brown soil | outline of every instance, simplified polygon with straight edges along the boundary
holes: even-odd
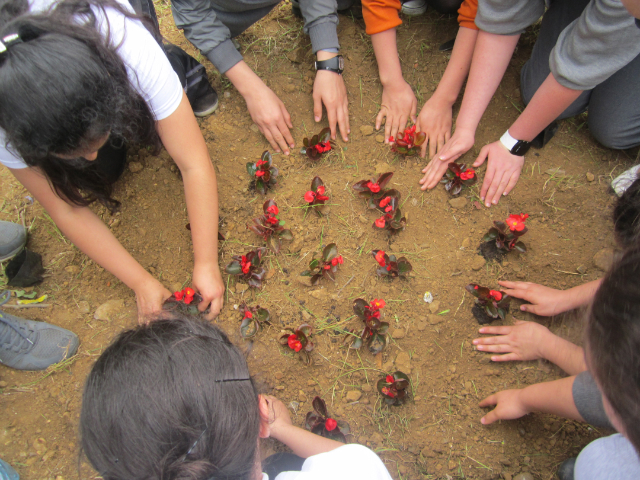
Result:
[[[339,32],[348,67],[344,76],[350,95],[351,140],[312,165],[303,155],[273,155],[282,175],[272,195],[295,238],[278,256],[267,256],[268,281],[260,292],[246,291],[225,274],[226,304],[217,322],[247,352],[252,371],[268,391],[297,408],[292,421],[302,426],[314,395],[322,395],[333,415],[350,423],[353,441],[368,445],[378,452],[395,478],[506,478],[527,470],[537,479],[551,479],[560,462],[573,455],[601,433],[584,424],[539,414],[486,427],[478,421],[485,412],[477,402],[497,391],[557,378],[563,373],[544,361],[496,364],[470,345],[479,328],[470,311],[474,301],[463,289],[470,282],[496,287],[499,279],[527,280],[563,289],[596,279],[602,274],[591,261],[596,252],[613,246],[609,181],[631,163],[627,154],[602,148],[590,137],[584,116],[563,122],[557,135],[546,148],[530,153],[516,190],[490,210],[477,204],[478,186],[464,192],[469,201],[463,208],[453,209],[442,186],[424,193],[417,186],[423,159],[397,157],[373,135],[361,134],[361,127],[373,124],[382,92],[371,45],[362,24],[341,16]],[[35,290],[49,295],[50,309],[19,310],[24,317],[48,321],[76,332],[81,340],[79,352],[71,361],[48,372],[22,372],[0,367],[1,457],[15,466],[24,480],[95,477],[87,465],[78,470],[78,420],[83,382],[92,364],[116,333],[136,323],[135,298],[129,289],[82,254],[61,235],[39,205],[29,205],[26,192],[5,169],[0,170],[3,198],[0,219],[18,221],[21,213],[30,229],[29,248],[42,254],[48,277]],[[189,284],[193,264],[182,183],[168,154],[150,158],[143,149],[130,159],[138,164],[126,172],[116,191],[123,208],[113,217],[99,207],[94,208],[126,248],[169,288]],[[262,243],[244,224],[260,213],[263,199],[247,189],[246,161],[256,160],[268,145],[253,125],[239,94],[205,62],[221,100],[218,112],[200,123],[218,172],[222,231],[227,239],[220,251],[220,265]],[[314,125],[311,94],[313,75],[308,38],[302,33],[302,22],[290,14],[290,6],[285,3],[239,38],[246,61],[284,101],[292,116],[297,145],[327,124]],[[448,54],[437,51],[440,44],[456,35],[456,20],[430,13],[407,20],[399,30],[399,46],[406,79],[414,86],[421,104],[432,94],[447,64]],[[463,160],[470,164],[484,144],[498,139],[521,110],[518,73],[530,51],[533,37],[526,35],[479,127],[475,147]],[[371,227],[375,214],[352,192],[351,183],[387,171],[395,172],[391,184],[402,193],[408,228],[393,238]],[[392,340],[381,356],[343,348],[343,330],[361,327],[352,315],[351,302],[357,297],[386,299],[385,319],[391,323]],[[529,213],[526,254],[510,253],[503,262],[478,266],[477,246],[493,221],[521,211]],[[309,288],[298,282],[313,252],[334,241],[345,260],[334,284],[322,279],[319,287]],[[380,374],[398,368],[412,377],[413,398],[402,407],[387,408],[374,388]],[[316,347],[309,367],[277,345],[282,328],[312,323]],[[239,332],[241,314],[233,308],[244,300],[270,309],[274,323],[251,342],[242,341]],[[405,256],[414,264],[410,280],[377,279],[370,251],[377,248]],[[321,175],[331,197],[328,217],[304,216],[302,196],[314,175]],[[514,303],[514,317],[542,322],[561,336],[580,342],[580,314],[544,320],[521,312]],[[159,13],[166,37],[196,53],[173,26],[168,5]],[[123,300],[109,320],[94,320],[95,309],[108,300]],[[436,297],[431,305],[422,300],[427,289]],[[596,181],[588,182],[586,172],[594,173]],[[268,449],[280,448],[273,442],[266,442]]]

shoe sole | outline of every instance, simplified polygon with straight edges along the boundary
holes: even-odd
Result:
[[[404,14],[408,16],[418,16],[424,14],[427,10],[427,5],[425,4],[424,6],[420,7],[408,7],[402,6],[401,11]]]
[[[215,102],[211,107],[210,106],[207,110],[195,112],[194,110],[194,115],[197,117],[204,117],[210,115],[218,108],[219,102],[217,98]]]
[[[23,247],[24,248],[26,244],[25,242],[25,245],[22,245],[17,248],[8,254],[0,257],[0,262],[11,259],[12,258],[22,251]]]

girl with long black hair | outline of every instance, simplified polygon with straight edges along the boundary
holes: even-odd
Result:
[[[203,297],[200,311],[210,305],[210,316],[216,315],[221,310],[224,288],[217,260],[218,202],[216,176],[203,138],[186,95],[147,19],[137,15],[126,1],[106,0],[0,0],[0,160],[43,206],[60,229],[78,248],[135,291],[140,319],[159,310],[170,292],[146,271],[122,246],[103,223],[87,206],[96,199],[112,210],[119,204],[112,196],[112,186],[124,169],[125,145],[129,143],[149,145],[157,149],[162,143],[182,172],[194,247],[193,285]]]

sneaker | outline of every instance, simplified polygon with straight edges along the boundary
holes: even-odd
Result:
[[[27,232],[24,226],[15,223],[3,221],[0,221],[0,261],[4,261],[14,256],[22,250],[26,244],[27,238]]]
[[[424,14],[427,10],[427,4],[426,0],[410,0],[402,2],[402,6],[401,11],[404,14],[408,16],[416,16]]]
[[[574,480],[574,472],[576,460],[576,456],[563,461],[558,470],[556,474],[560,480]]]
[[[557,121],[554,121],[550,124],[531,141],[531,145],[533,148],[540,149],[544,147],[555,135],[559,129],[559,125]]]
[[[640,172],[640,164],[634,166],[627,170],[617,177],[612,181],[611,186],[615,192],[618,197],[621,197],[631,184],[638,179]]]
[[[0,459],[0,480],[19,480],[19,474],[6,462]]]
[[[194,113],[198,117],[203,117],[211,114],[218,108],[218,95],[209,82],[204,66],[200,64],[186,73],[186,93]]]
[[[79,341],[75,334],[67,330],[47,323],[23,319],[0,311],[0,364],[19,370],[43,370],[72,356],[77,352]],[[0,305],[6,304],[10,297],[10,291],[5,291],[0,296]]]

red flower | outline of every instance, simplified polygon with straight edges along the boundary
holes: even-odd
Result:
[[[387,265],[386,270],[389,271],[391,270],[391,266],[389,265]]]
[[[247,274],[249,271],[252,263],[248,262],[246,256],[243,255],[241,258],[241,267],[243,274]]]
[[[382,250],[380,250],[375,256],[375,260],[378,262],[381,267],[383,267],[386,265],[385,256],[385,252]]]
[[[468,180],[474,178],[475,174],[474,170],[470,169],[465,170],[467,171],[461,173],[460,176],[461,180]]]
[[[176,291],[178,292],[174,292],[174,295],[175,299],[179,301],[182,300],[182,299],[184,295],[184,291]]]
[[[325,201],[329,200],[329,197],[324,195],[318,194],[316,197],[317,200],[320,201]]]
[[[324,269],[327,270],[329,270],[331,268],[331,264],[328,263],[324,265]]]
[[[387,375],[385,379],[386,382],[389,383],[394,383],[395,381],[394,377],[391,375]]]
[[[265,172],[266,171],[261,170],[257,170],[255,174],[257,177],[261,177],[264,176]]]
[[[184,290],[185,297],[186,296],[194,296],[195,292],[192,288],[188,288]]]
[[[515,214],[511,214],[506,221],[506,222],[509,227],[511,231],[520,231],[524,230],[525,226],[524,222],[528,218],[529,214],[521,214],[519,215]]]
[[[343,260],[342,256],[338,256],[331,260],[331,264],[332,266],[336,266],[338,264],[343,264]]]
[[[269,215],[268,215],[265,217],[267,222],[273,225],[277,224],[279,222],[277,218]]]
[[[192,295],[185,295],[184,299],[184,303],[188,305],[193,301],[194,296]]]
[[[316,194],[312,191],[307,191],[304,195],[304,199],[309,203],[313,202],[316,196]]]
[[[385,212],[387,212],[387,213],[391,211],[392,211],[393,207],[390,205],[389,205],[385,208]]]
[[[386,387],[383,387],[381,390],[382,393],[387,396],[391,398],[395,398],[395,395],[390,388]]]
[[[325,429],[328,431],[333,431],[337,426],[337,421],[331,418],[328,418],[325,422]]]
[[[386,303],[383,299],[374,299],[373,301],[372,299],[371,305],[373,308],[380,309],[385,307]]]
[[[299,337],[295,334],[291,334],[288,338],[287,342],[289,347],[296,352],[299,352],[302,348],[302,344],[298,338]]]
[[[245,310],[244,316],[245,320],[247,318],[251,318],[249,319],[253,318],[253,316],[250,310]]]
[[[382,208],[387,206],[391,201],[391,197],[387,196],[380,201],[379,206]]]
[[[374,193],[378,193],[380,190],[380,186],[376,183],[369,181],[366,186],[370,189],[370,191]]]
[[[266,212],[271,214],[273,215],[277,215],[279,214],[279,210],[276,204],[273,205],[269,206],[266,211]]]
[[[390,136],[389,138],[389,142],[393,143],[395,142],[394,137],[395,136]]]
[[[501,292],[493,290],[490,290],[489,295],[498,302],[501,301],[502,297],[503,296]]]
[[[257,168],[261,167],[263,165],[268,163],[269,162],[260,159],[260,160],[257,161],[255,165],[256,165]]]
[[[320,195],[324,195],[325,191],[325,186],[321,186],[323,185],[319,186],[318,186],[316,190],[316,193]]]
[[[386,224],[384,216],[382,218],[376,219],[374,223],[376,227],[380,228],[384,228]]]

